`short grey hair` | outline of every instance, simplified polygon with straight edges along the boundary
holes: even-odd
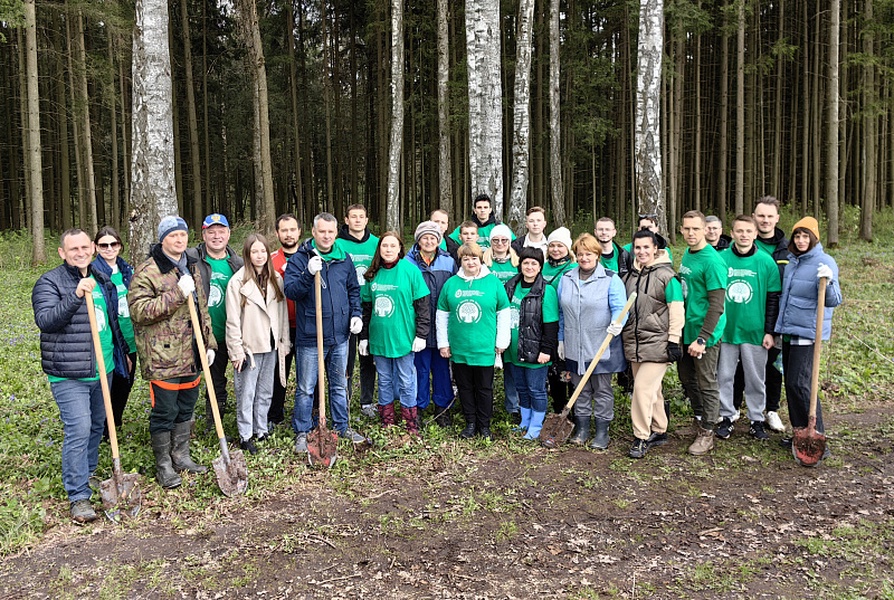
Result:
[[[316,229],[319,221],[325,221],[334,223],[338,226],[338,221],[334,215],[328,212],[322,212],[314,217],[313,222],[313,228]]]
[[[718,223],[722,223],[721,219],[718,217],[714,215],[709,215],[705,217],[705,219],[706,224],[708,223],[712,223],[716,222]]]

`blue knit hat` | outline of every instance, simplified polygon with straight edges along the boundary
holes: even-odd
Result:
[[[160,244],[167,235],[175,231],[181,231],[188,232],[188,226],[184,219],[175,215],[169,215],[162,219],[158,227],[158,237]]]

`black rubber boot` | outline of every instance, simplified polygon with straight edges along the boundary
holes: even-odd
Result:
[[[568,442],[573,445],[583,446],[587,442],[590,432],[590,416],[585,417],[574,417],[575,427],[573,432]]]
[[[190,441],[193,421],[186,421],[188,422],[175,423],[171,435],[173,443],[171,454],[174,469],[179,472],[186,471],[199,474],[207,472],[207,467],[198,465],[193,461],[190,455]]]
[[[167,431],[153,433],[151,436],[151,442],[156,464],[156,478],[161,487],[169,489],[179,487],[182,481],[179,475],[174,471],[171,456],[171,432]]]
[[[610,439],[609,434],[610,421],[607,420],[595,419],[595,434],[589,445],[590,448],[600,450],[606,450],[608,447]]]

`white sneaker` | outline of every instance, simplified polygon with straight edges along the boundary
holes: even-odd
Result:
[[[768,411],[766,414],[766,424],[768,428],[775,432],[784,432],[785,428],[777,412],[773,411]]]
[[[366,404],[361,406],[360,411],[363,416],[369,418],[373,418],[377,416],[377,409],[375,404]]]

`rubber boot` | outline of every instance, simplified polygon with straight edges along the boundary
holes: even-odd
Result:
[[[611,421],[606,420],[596,419],[595,422],[595,434],[589,445],[590,448],[600,450],[607,450],[610,440],[609,435],[609,429]]]
[[[188,421],[180,423],[175,423],[171,436],[173,444],[172,445],[171,456],[174,469],[179,472],[185,471],[199,474],[207,472],[207,467],[196,464],[190,456],[190,443],[193,421]]]
[[[574,417],[575,427],[571,437],[568,441],[570,444],[580,446],[585,445],[589,437],[590,429],[590,417],[578,417]]]
[[[401,406],[401,410],[402,416],[406,424],[406,428],[408,433],[414,436],[418,436],[419,432],[418,413],[417,407],[408,408],[408,407]]]
[[[521,417],[521,421],[519,425],[513,427],[513,430],[522,432],[528,430],[532,415],[532,409],[520,406],[519,410]]]
[[[390,404],[382,405],[380,403],[377,407],[382,425],[386,427],[391,426],[395,424],[395,414],[394,405]]]
[[[531,411],[529,424],[527,429],[527,433],[524,435],[524,439],[534,440],[538,438],[541,431],[544,420],[545,420],[546,412]]]
[[[171,431],[162,431],[151,434],[151,443],[156,462],[156,478],[159,484],[164,488],[169,489],[179,487],[182,481],[179,475],[174,471],[171,456]]]

